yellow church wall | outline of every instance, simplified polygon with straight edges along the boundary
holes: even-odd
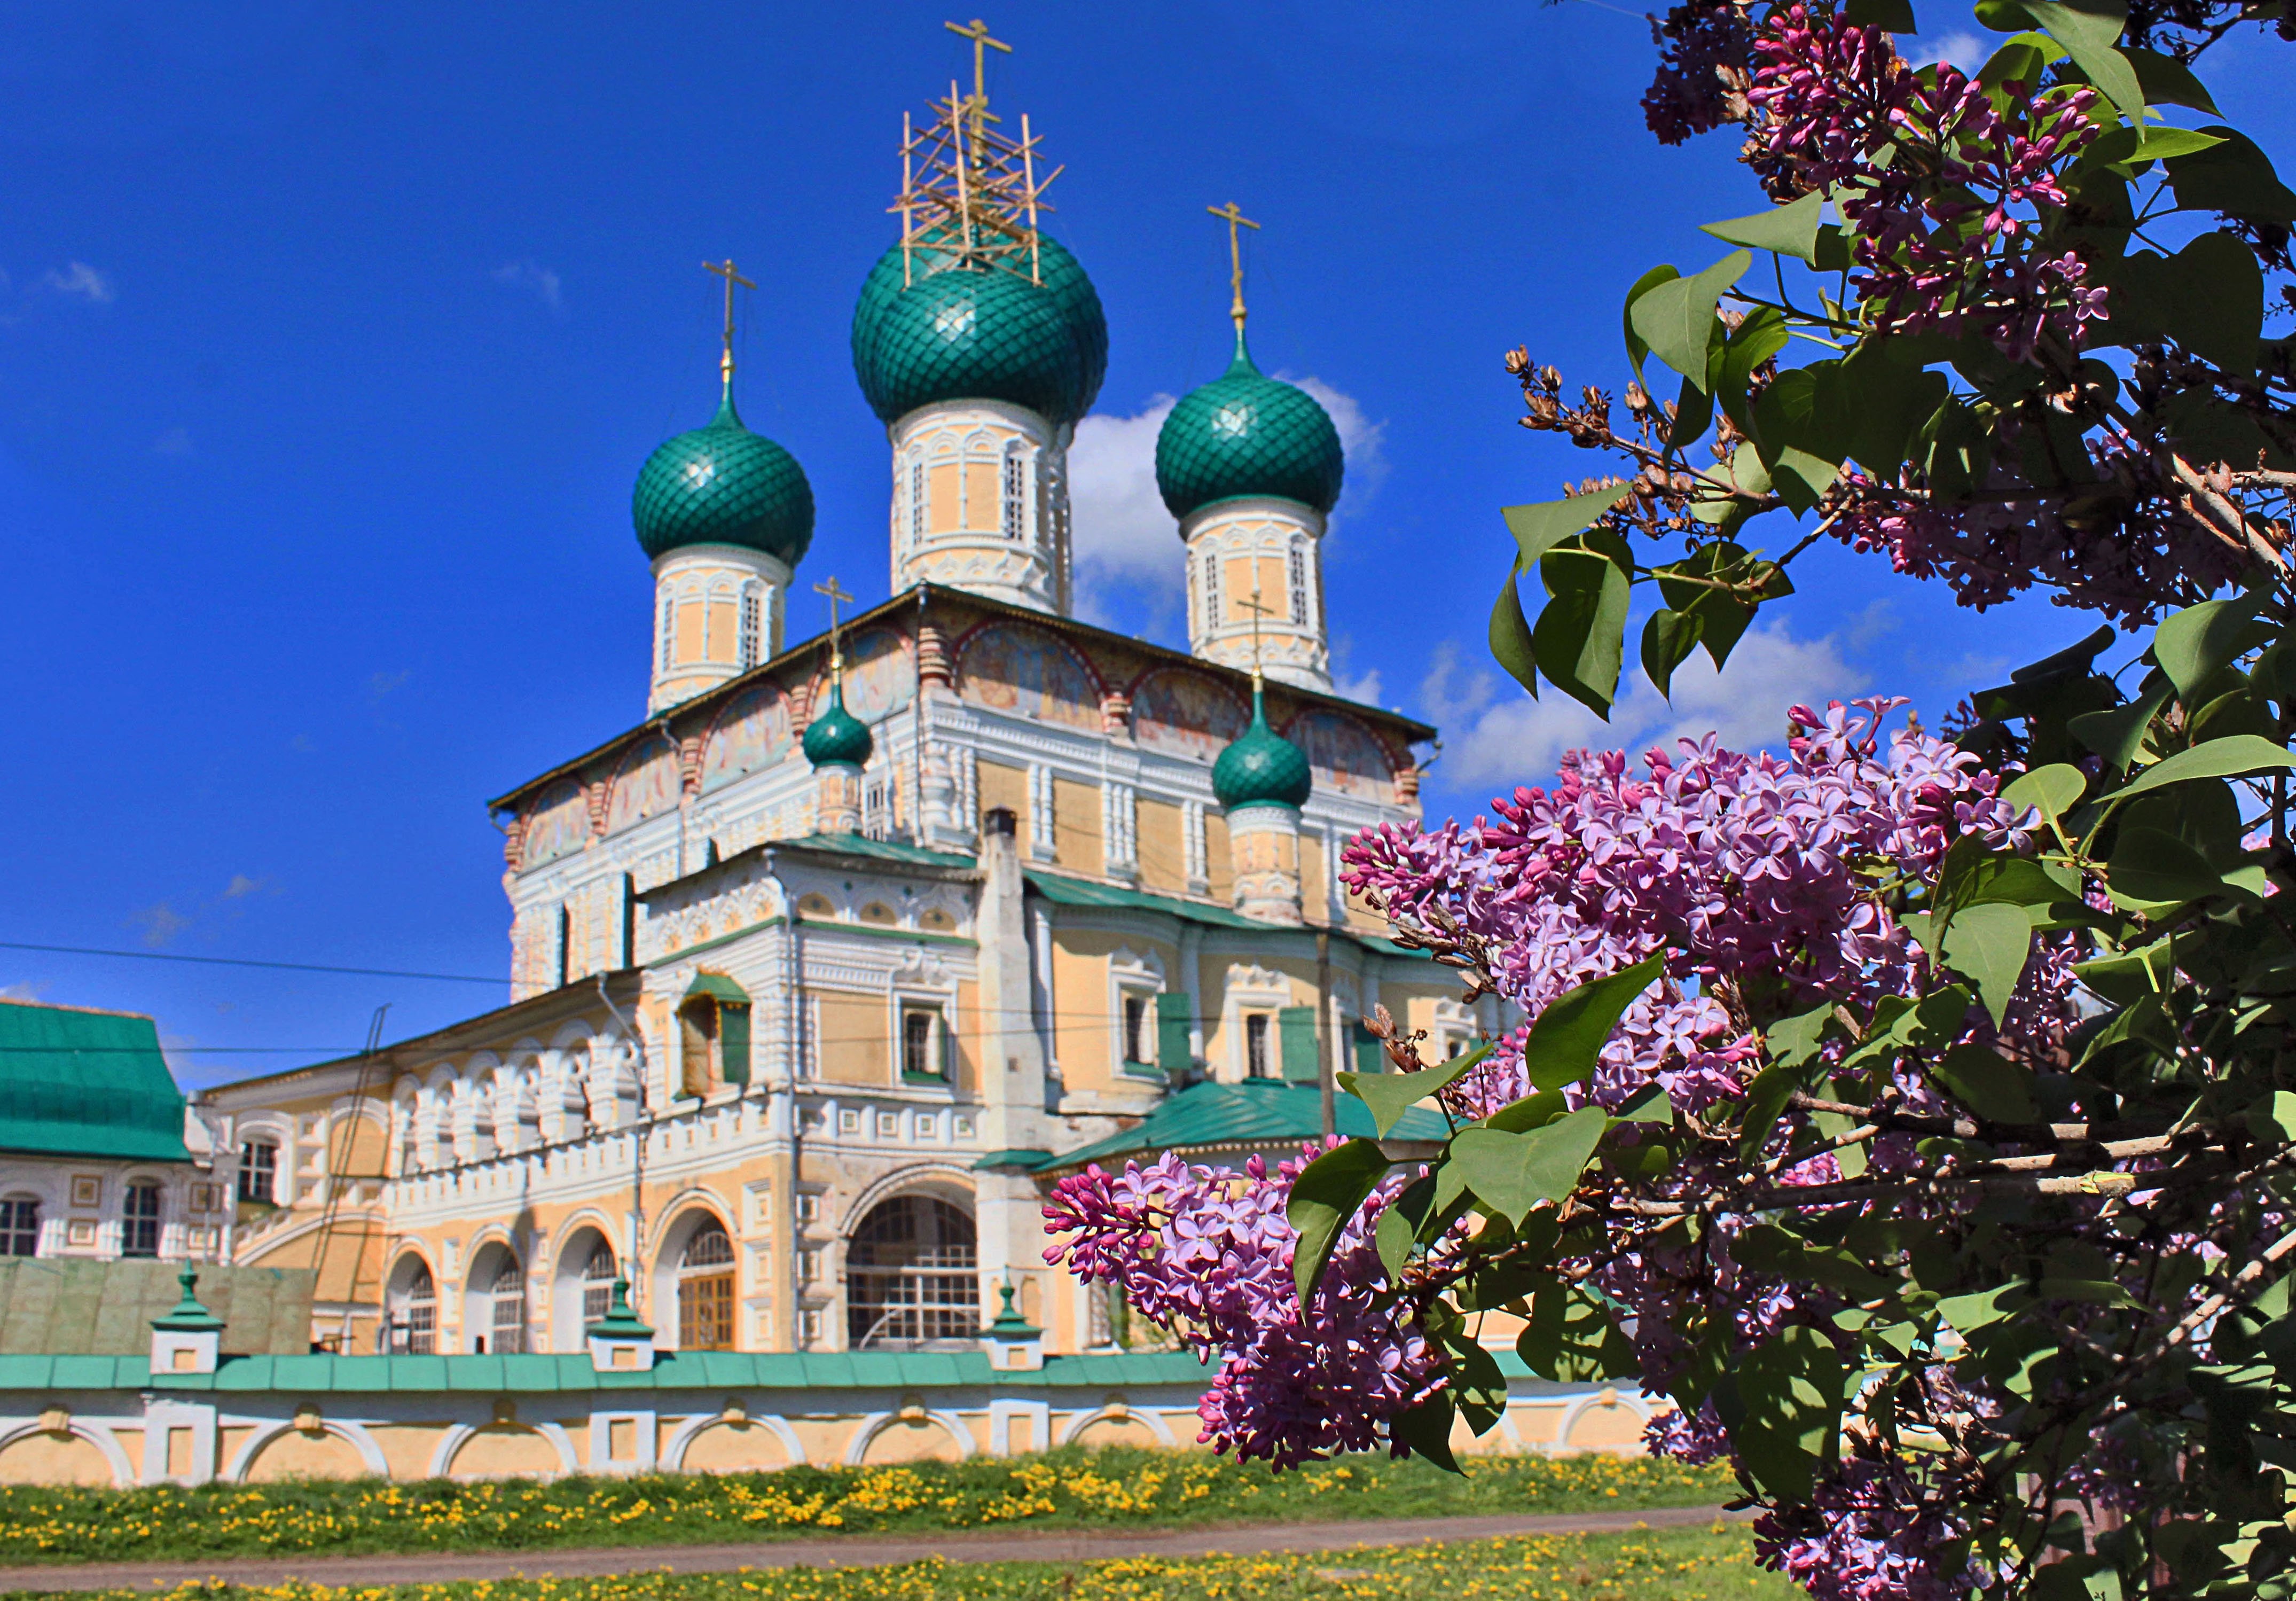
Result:
[[[249,1482],[275,1482],[302,1479],[344,1479],[362,1476],[366,1470],[357,1450],[349,1441],[333,1433],[289,1429],[266,1443],[244,1474]]]
[[[889,1085],[892,1079],[887,1005],[883,996],[816,990],[812,992],[816,1004],[820,1031],[818,1051],[822,1078],[832,1082],[877,1087]]]
[[[1057,776],[1053,780],[1055,858],[1060,866],[1072,871],[1098,876],[1105,871],[1104,847],[1101,825],[1101,793],[1099,785]]]
[[[1058,1053],[1065,1085],[1071,1090],[1105,1089],[1144,1082],[1126,1076],[1117,1055],[1121,1029],[1111,981],[1111,960],[1120,948],[1139,956],[1154,955],[1177,987],[1178,981],[1178,951],[1174,945],[1137,933],[1054,927],[1053,982]]]
[[[442,1421],[374,1424],[368,1431],[384,1458],[392,1480],[424,1477],[450,1426]]]
[[[1320,836],[1302,833],[1298,841],[1298,867],[1304,921],[1313,925],[1326,926],[1331,923],[1323,841]]]
[[[114,1474],[102,1450],[90,1441],[69,1432],[44,1430],[20,1436],[0,1449],[0,1483],[109,1486],[114,1482]]]
[[[1223,814],[1208,813],[1205,819],[1208,886],[1210,898],[1223,905],[1232,904],[1234,893],[1234,869],[1227,818]]]
[[[1024,769],[983,759],[976,765],[976,785],[981,814],[1001,808],[1011,811],[1018,821],[1021,838],[1029,837],[1031,825],[1028,814],[1028,775]]]
[[[1142,887],[1169,894],[1186,893],[1184,815],[1178,804],[1142,797],[1136,803],[1136,825]]]
[[[546,1437],[529,1426],[508,1422],[491,1424],[474,1432],[456,1450],[448,1466],[448,1475],[459,1479],[554,1475],[563,1469],[558,1452]]]
[[[681,1465],[686,1472],[743,1472],[773,1471],[793,1464],[781,1434],[763,1424],[738,1417],[708,1424],[688,1441]]]

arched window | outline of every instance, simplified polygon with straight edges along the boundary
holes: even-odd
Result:
[[[759,586],[753,583],[744,586],[741,597],[739,649],[739,665],[745,671],[758,665],[762,658],[762,593]]]
[[[151,1258],[159,1256],[161,1228],[161,1186],[157,1182],[148,1180],[134,1182],[127,1186],[123,1209],[122,1254],[127,1257]]]
[[[0,1257],[32,1257],[37,1254],[40,1230],[39,1203],[33,1197],[19,1195],[0,1199]]]
[[[581,1277],[582,1322],[586,1326],[603,1320],[611,1310],[613,1284],[617,1275],[617,1260],[611,1247],[601,1241],[593,1247],[585,1265]]]
[[[398,1349],[406,1354],[434,1354],[436,1346],[437,1295],[434,1279],[426,1264],[416,1261],[399,1297],[398,1316],[395,1321]]]
[[[679,1349],[684,1350],[734,1350],[734,1257],[730,1239],[723,1224],[710,1218],[692,1235],[680,1255],[678,1271]]]
[[[1009,447],[1004,457],[1002,485],[1002,532],[1009,539],[1020,539],[1025,537],[1025,464],[1018,447]]]
[[[491,1282],[491,1340],[488,1349],[496,1354],[517,1354],[525,1351],[526,1312],[523,1270],[516,1258],[506,1254]]]
[[[873,1209],[856,1229],[848,1251],[848,1329],[849,1348],[905,1349],[944,1342],[970,1342],[980,1337],[975,1223],[963,1209],[933,1196],[906,1195],[893,1198]]]

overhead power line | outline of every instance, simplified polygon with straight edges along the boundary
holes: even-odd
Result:
[[[175,953],[78,947],[0,940],[0,949],[200,965],[222,965],[324,973],[506,986],[509,981],[505,976],[480,976],[265,960],[193,956]]]

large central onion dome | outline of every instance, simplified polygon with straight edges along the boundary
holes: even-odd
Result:
[[[1213,767],[1212,782],[1216,796],[1229,811],[1247,806],[1280,804],[1296,810],[1306,803],[1313,789],[1309,761],[1298,745],[1274,732],[1265,718],[1263,692],[1255,683],[1250,726],[1222,751]]]
[[[749,431],[741,422],[728,393],[709,425],[671,438],[654,451],[640,472],[633,495],[633,521],[640,544],[652,559],[684,546],[713,544],[744,547],[772,555],[793,570],[809,546],[815,522],[815,503],[808,481],[796,460],[776,442]]]
[[[857,377],[873,409],[888,424],[922,406],[960,398],[1000,400],[1026,407],[1057,423],[1073,423],[1090,408],[1104,375],[1107,354],[1106,320],[1096,292],[1075,257],[1049,237],[1037,236],[1038,284],[1002,268],[950,264],[953,257],[926,242],[905,253],[898,243],[878,261],[865,282],[854,316],[851,341]]]
[[[1155,471],[1162,499],[1179,520],[1215,502],[1250,497],[1275,497],[1305,505],[1319,513],[1329,513],[1341,494],[1345,462],[1336,428],[1321,405],[1303,390],[1263,375],[1252,361],[1239,327],[1234,360],[1223,376],[1192,391],[1173,408],[1159,431]]]

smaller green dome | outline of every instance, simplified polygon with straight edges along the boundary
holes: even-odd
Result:
[[[729,391],[710,424],[669,439],[652,454],[638,476],[633,497],[633,521],[640,544],[651,559],[679,547],[705,544],[732,545],[761,551],[794,568],[808,549],[816,519],[814,499],[808,479],[795,459],[776,442],[749,431],[739,419]]]
[[[1155,469],[1160,491],[1171,513],[1179,519],[1218,501],[1250,497],[1273,497],[1293,500],[1326,514],[1340,498],[1345,458],[1335,426],[1320,404],[1302,390],[1263,375],[1252,362],[1240,328],[1234,361],[1225,375],[1192,391],[1174,407],[1159,431]]]
[[[1255,685],[1252,719],[1249,727],[1223,751],[1213,767],[1212,780],[1216,796],[1228,810],[1253,805],[1281,804],[1296,809],[1303,806],[1313,790],[1308,760],[1299,746],[1272,731],[1265,718],[1263,692]]]
[[[953,399],[997,400],[1025,407],[1056,423],[1074,422],[1086,404],[1085,356],[1064,302],[1053,290],[997,270],[952,267],[902,289],[894,281],[867,288],[856,316],[852,348],[857,376],[873,411],[888,424],[923,406]]]
[[[873,741],[867,726],[847,710],[842,699],[841,680],[832,677],[827,707],[809,722],[802,740],[803,752],[815,768],[833,766],[865,768],[873,751]]]

